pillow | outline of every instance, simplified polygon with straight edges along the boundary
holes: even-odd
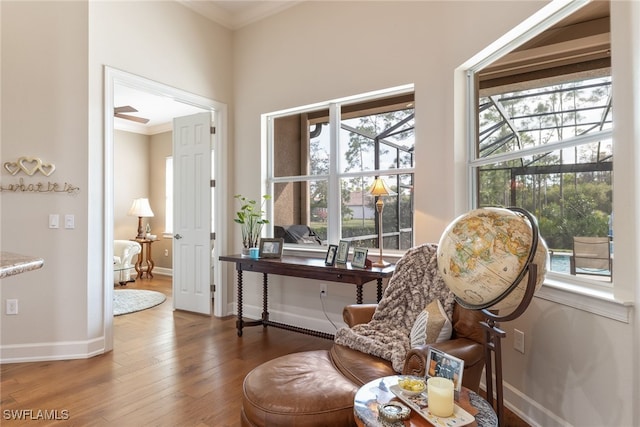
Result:
[[[410,340],[412,348],[425,344],[436,343],[449,340],[452,334],[453,329],[452,324],[445,312],[443,307],[439,300],[435,299],[419,314],[415,321],[410,333]]]

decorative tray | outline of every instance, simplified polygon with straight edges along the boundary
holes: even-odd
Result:
[[[457,427],[466,425],[475,421],[475,417],[459,406],[454,401],[454,414],[449,417],[439,417],[432,414],[428,409],[428,402],[427,393],[424,392],[420,394],[412,396],[409,396],[403,393],[401,388],[397,385],[390,386],[390,389],[395,395],[413,410],[415,411],[429,422],[435,426]]]

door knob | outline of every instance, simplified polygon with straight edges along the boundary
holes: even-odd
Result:
[[[173,237],[176,239],[182,239],[182,236],[179,234],[177,234]]]

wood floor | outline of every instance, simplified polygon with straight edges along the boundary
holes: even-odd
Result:
[[[155,279],[145,279],[129,284],[128,288],[154,289],[169,296],[164,303],[151,309],[114,318],[114,351],[89,359],[63,361],[5,364],[0,367],[0,424],[4,426],[36,425],[87,426],[238,426],[244,376],[253,368],[266,361],[285,354],[314,349],[329,349],[332,341],[273,328],[254,327],[245,329],[242,338],[236,337],[235,318],[213,318],[172,310],[171,279],[156,275]],[[43,415],[41,411],[47,411],[49,417],[57,416],[59,421],[32,420]],[[508,422],[514,426],[527,426],[520,422]],[[22,415],[23,420],[11,419],[12,415]]]

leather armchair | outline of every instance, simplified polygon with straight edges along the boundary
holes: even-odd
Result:
[[[428,351],[431,346],[465,361],[463,377],[463,385],[469,389],[478,392],[484,366],[484,331],[480,324],[484,318],[481,312],[468,310],[455,303],[452,321],[453,333],[450,340],[438,343],[417,347],[410,350],[407,354],[402,374],[424,376],[426,372]],[[349,327],[370,321],[376,308],[376,304],[355,304],[344,307],[343,318]],[[389,365],[390,372],[386,375],[394,375],[393,371]],[[332,348],[332,356],[339,353]]]
[[[140,244],[134,241],[126,240],[114,240],[114,284],[124,285],[135,280],[131,278],[131,270],[134,269],[134,264],[133,257],[140,254],[142,248]]]
[[[367,353],[368,349],[374,345],[383,346],[383,351],[370,351],[377,354],[384,353],[385,339],[357,344],[358,337],[343,337],[370,328],[372,335],[387,328],[406,333],[408,317],[397,319],[392,311],[398,307],[421,307],[445,294],[450,311],[452,303],[452,323],[453,331],[451,339],[432,346],[465,361],[462,385],[477,393],[485,361],[484,330],[480,323],[483,319],[482,312],[466,310],[455,302],[436,271],[436,246],[425,243],[409,250],[398,263],[386,289],[377,313],[377,304],[359,304],[346,306],[343,311],[344,320],[350,328],[360,324],[369,324],[354,331],[340,328],[331,349],[288,354],[264,363],[248,373],[244,380],[241,422],[243,426],[266,427],[290,425],[303,426],[351,426],[355,423],[353,411],[353,399],[359,387],[373,380],[397,374],[394,367],[404,374],[425,376],[428,365],[427,357],[430,346],[425,345],[409,350],[402,360],[400,355],[393,361],[394,354],[387,354],[389,360]],[[404,354],[404,346],[395,355]]]
[[[240,418],[242,427],[266,427],[295,425],[304,426],[353,426],[355,422],[353,412],[353,399],[359,387],[375,379],[396,374],[390,361],[334,343],[329,351],[319,350],[288,354],[264,363],[253,370],[246,376],[243,385],[243,401]],[[453,334],[451,340],[432,345],[465,361],[463,385],[477,393],[484,365],[484,332],[479,323],[484,318],[480,312],[467,310],[455,303],[452,322]],[[425,376],[429,346],[425,345],[411,350],[406,357],[402,374]],[[343,314],[344,321],[351,327],[357,324],[370,322],[377,304],[357,304],[344,307]]]

